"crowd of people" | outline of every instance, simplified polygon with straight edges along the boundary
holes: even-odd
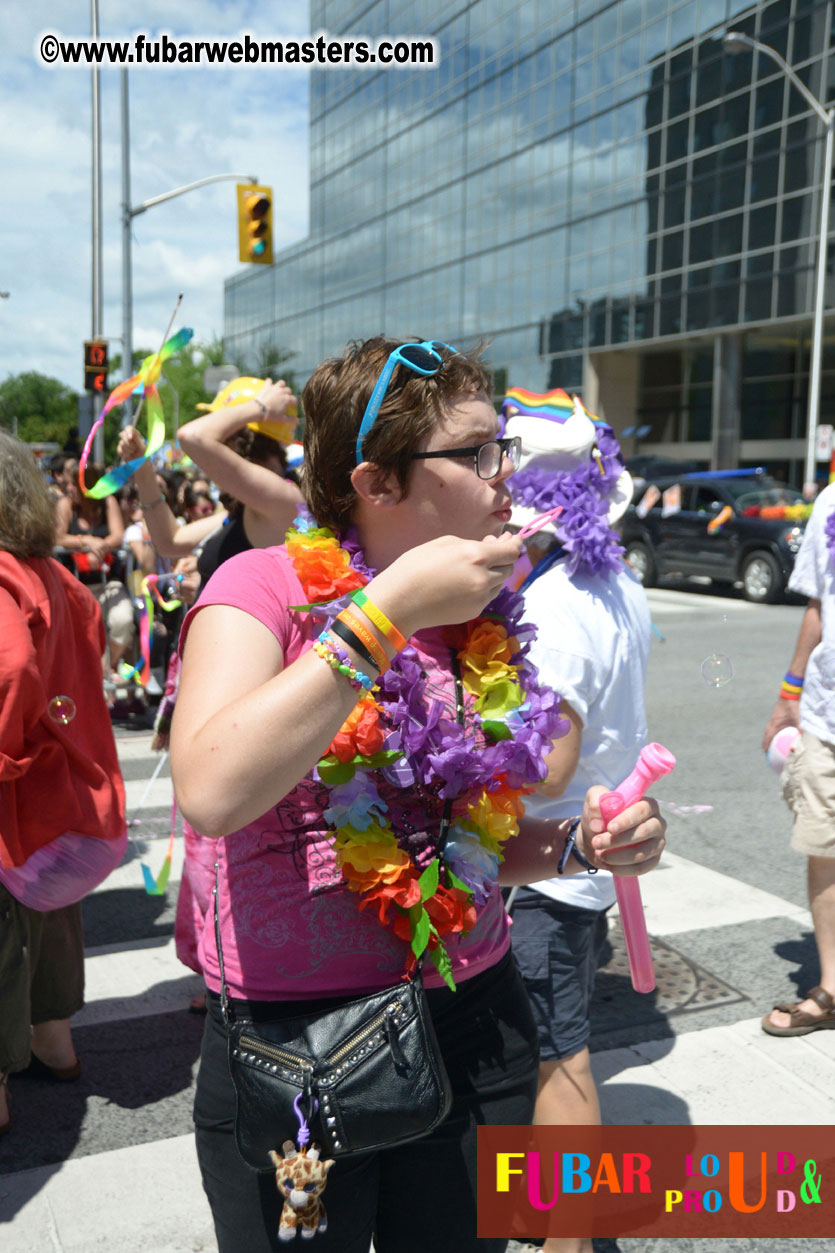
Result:
[[[645,797],[605,824],[598,798],[632,771],[647,737],[643,700],[650,630],[645,594],[624,561],[615,528],[633,493],[612,429],[563,396],[513,391],[497,406],[481,358],[435,340],[408,344],[376,337],[317,367],[303,391],[304,451],[300,468],[292,454],[297,400],[285,382],[244,380],[177,433],[192,466],[174,474],[145,459],[124,488],[98,502],[81,493],[75,456],[53,459],[48,483],[12,437],[0,439],[0,629],[15,633],[19,657],[0,673],[0,847],[0,970],[21,967],[14,983],[0,979],[0,1135],[11,1127],[6,1079],[30,1064],[65,1082],[81,1073],[68,1025],[84,994],[78,899],[101,872],[88,871],[54,910],[26,903],[16,886],[27,869],[37,886],[43,849],[82,837],[97,844],[124,836],[124,797],[105,703],[117,718],[126,675],[139,661],[138,612],[143,577],[169,578],[184,608],[159,634],[154,664],[162,680],[154,746],[170,751],[174,790],[185,820],[185,859],[174,931],[178,957],[206,981],[192,1008],[207,1015],[194,1109],[198,1158],[221,1253],[271,1251],[300,1224],[323,1253],[401,1253],[507,1247],[476,1235],[476,1128],[487,1123],[598,1123],[601,1117],[588,1052],[590,998],[616,877],[642,875],[659,863],[666,829],[655,802]],[[244,1162],[231,1058],[240,1022],[280,1038],[404,979],[421,981],[448,1084],[449,1112],[428,1135],[346,1156],[300,1072],[297,1125],[275,1127],[275,1150],[257,1171]],[[809,855],[813,913],[820,928],[822,983],[801,1006],[779,1007],[762,1025],[776,1035],[815,1029],[833,1016],[830,937],[833,794],[800,781],[797,848]],[[835,541],[822,513],[809,527],[821,550],[799,567],[813,620],[806,623],[770,730],[796,721],[803,671],[828,631]],[[35,817],[29,792],[32,761],[57,772],[71,795],[92,797],[88,825],[72,808]],[[323,1165],[315,1197],[295,1186],[295,1159],[318,1166],[304,1129],[315,1120],[335,1159]],[[119,461],[142,458],[144,439],[129,425],[119,437]],[[832,750],[820,719],[807,727],[809,760]],[[590,1253],[590,1239],[549,1239],[545,1253]],[[51,708],[57,698],[74,706],[66,721]],[[61,644],[73,637],[73,673]],[[87,464],[88,488],[105,468]]]

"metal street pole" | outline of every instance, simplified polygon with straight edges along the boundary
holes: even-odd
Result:
[[[829,213],[831,194],[831,178],[833,147],[833,133],[835,129],[835,110],[828,110],[821,196],[821,209],[815,295],[815,301],[810,369],[807,451],[805,473],[807,483],[815,484],[817,463],[816,446],[816,431],[819,418],[822,369],[825,292],[827,265]]]
[[[92,71],[92,123],[91,128],[92,150],[91,225],[92,259],[91,285],[92,331],[91,338],[96,341],[102,337],[103,313],[102,226],[101,125],[100,94],[100,70],[96,65]],[[90,0],[91,34],[93,40],[98,40],[99,34],[98,0]],[[103,431],[99,428],[93,444],[93,458],[97,461],[103,461],[104,453]],[[104,405],[104,398],[94,391],[92,395],[93,405],[93,423]]]
[[[131,377],[133,369],[132,276],[132,250],[131,227],[133,218],[157,205],[184,193],[218,181],[232,180],[242,182],[259,183],[257,177],[238,173],[227,173],[207,177],[149,199],[136,206],[131,207],[130,164],[129,84],[127,70],[121,70],[121,128],[122,162],[122,301],[123,379]],[[132,403],[129,398],[123,405],[121,423],[123,427],[130,423],[132,414]]]
[[[816,481],[816,439],[819,416],[822,364],[826,269],[833,147],[833,132],[835,128],[835,109],[826,110],[784,58],[770,46],[741,32],[729,30],[722,39],[723,47],[731,54],[757,50],[775,62],[801,94],[827,130],[821,182],[821,205],[810,365],[804,491],[814,493]]]
[[[122,215],[122,376],[124,381],[133,375],[132,310],[132,267],[131,248],[130,175],[129,92],[128,70],[122,69],[121,74],[121,119]],[[121,423],[123,427],[131,422],[133,407],[132,401],[130,397],[123,403]]]

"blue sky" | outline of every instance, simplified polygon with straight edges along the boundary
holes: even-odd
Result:
[[[0,290],[11,294],[0,302],[0,380],[24,370],[37,370],[82,389],[82,346],[91,328],[91,70],[84,68],[45,68],[35,57],[36,36],[47,30],[69,37],[89,37],[89,0],[38,0],[33,4],[0,5]],[[274,237],[277,250],[305,236],[308,229],[308,72],[297,68],[176,68],[157,66],[130,72],[132,203],[136,204],[182,184],[220,172],[245,170],[274,188]],[[167,324],[178,292],[185,293],[178,325],[192,325],[199,340],[223,331],[223,278],[239,270],[234,182],[215,184],[152,209],[133,220],[134,346],[155,346]],[[123,38],[141,30],[152,36],[164,30],[176,37],[296,36],[309,33],[308,0],[284,0],[271,6],[239,0],[192,0],[187,7],[155,0],[99,0],[102,38]],[[103,209],[104,331],[114,354],[121,350],[121,170],[119,70],[101,68]]]

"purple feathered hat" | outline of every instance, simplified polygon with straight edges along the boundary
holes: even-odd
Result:
[[[613,527],[631,502],[633,490],[632,478],[624,468],[619,445],[609,425],[587,412],[578,397],[569,397],[561,388],[542,395],[515,388],[507,393],[502,408],[505,436],[520,436],[522,444],[520,466],[508,482],[513,498],[512,523],[520,528],[544,512],[561,505],[562,513],[543,528],[540,534],[558,537],[567,552],[569,574],[579,570],[594,574],[620,570],[622,549]]]

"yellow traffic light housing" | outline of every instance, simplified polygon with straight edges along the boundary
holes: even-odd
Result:
[[[237,192],[239,260],[244,263],[273,265],[272,212],[273,193],[270,187],[247,184],[237,184]]]

